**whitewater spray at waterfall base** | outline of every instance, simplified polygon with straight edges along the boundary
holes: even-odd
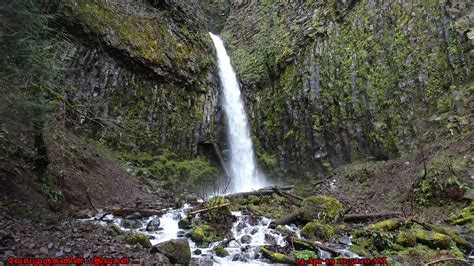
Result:
[[[222,40],[214,34],[210,33],[212,39],[216,48],[219,68],[219,75],[223,91],[223,97],[224,111],[227,117],[227,130],[231,156],[230,159],[230,171],[232,176],[229,187],[226,192],[243,192],[261,188],[266,186],[265,178],[258,170],[256,166],[254,153],[250,134],[249,125],[244,106],[237,78],[231,64],[230,59],[226,51]]]

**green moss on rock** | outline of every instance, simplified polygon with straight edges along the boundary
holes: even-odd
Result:
[[[406,247],[414,247],[416,244],[416,235],[409,231],[403,230],[401,231],[400,231],[395,241],[399,244]]]
[[[215,254],[219,257],[225,257],[229,255],[228,251],[224,249],[223,245],[221,244],[218,245],[213,249]]]
[[[112,223],[113,224],[108,225],[106,231],[107,234],[114,236],[118,235],[122,235],[123,233],[122,229],[117,225]]]
[[[402,221],[401,220],[393,219],[388,219],[374,224],[370,224],[368,227],[369,229],[376,230],[392,231],[397,229],[402,223]]]
[[[433,248],[448,249],[450,246],[451,242],[451,238],[449,236],[440,233],[427,231],[423,229],[419,228],[415,228],[414,231],[416,238],[417,242],[421,243],[428,246],[429,247]]]
[[[301,235],[306,238],[312,240],[325,240],[333,238],[334,234],[334,231],[332,227],[319,221],[308,222],[301,230]]]
[[[191,235],[191,239],[195,242],[199,243],[205,240],[206,238],[206,236],[204,230],[201,226],[197,226],[192,230]]]
[[[323,220],[329,222],[333,222],[338,220],[342,215],[342,208],[340,202],[336,199],[326,195],[317,195],[308,197],[303,200],[301,209],[302,213],[302,218],[305,220],[310,221],[314,219],[318,219]]]
[[[152,245],[147,235],[140,233],[136,233],[138,234],[134,234],[125,236],[124,241],[126,243],[132,245],[140,245],[145,248],[151,248],[152,246]]]
[[[349,248],[350,251],[357,254],[358,255],[364,257],[369,257],[370,255],[370,253],[364,248],[360,246],[356,245],[351,245]]]
[[[474,222],[474,203],[470,202],[472,203],[466,207],[459,213],[451,215],[450,219],[451,223],[458,225],[471,224],[473,224]]]

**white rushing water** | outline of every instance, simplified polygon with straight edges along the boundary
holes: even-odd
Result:
[[[224,100],[224,110],[227,117],[227,129],[231,155],[230,160],[230,169],[232,177],[226,193],[232,193],[255,190],[267,186],[264,176],[258,170],[256,166],[253,148],[250,134],[249,125],[241,95],[239,84],[223,42],[217,35],[210,33],[212,39],[216,48],[219,68],[219,76],[223,90]]]

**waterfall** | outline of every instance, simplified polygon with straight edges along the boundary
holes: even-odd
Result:
[[[224,101],[224,109],[227,119],[227,132],[230,149],[230,170],[231,178],[227,193],[243,192],[261,188],[266,185],[265,177],[259,172],[256,166],[253,148],[250,134],[249,125],[244,106],[237,78],[233,69],[222,40],[216,35],[209,33],[214,43],[217,53],[220,80],[223,91]]]

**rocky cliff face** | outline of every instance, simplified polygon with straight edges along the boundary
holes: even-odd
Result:
[[[128,1],[95,3],[63,0],[66,25],[77,39],[71,53],[74,63],[68,79],[71,89],[68,97],[82,106],[76,119],[85,123],[79,127],[116,148],[128,151],[145,151],[154,153],[169,149],[186,156],[197,155],[199,144],[218,136],[223,143],[217,72],[214,52],[207,31],[219,32],[224,37],[243,88],[258,157],[264,167],[281,175],[309,173],[323,173],[337,166],[364,158],[386,159],[398,155],[422,140],[433,141],[436,134],[430,134],[434,128],[451,133],[465,131],[469,112],[465,82],[472,79],[472,52],[468,37],[473,18],[469,1],[441,1],[435,2],[358,0],[346,1],[213,1]],[[456,106],[456,111],[440,116],[432,116],[452,109]]]
[[[436,2],[356,0],[350,1],[241,1],[233,3],[222,34],[225,38],[232,58],[244,89],[259,159],[271,169],[278,169],[280,173],[303,166],[305,171],[325,172],[333,167],[367,157],[383,159],[398,155],[413,144],[413,139],[433,140],[435,133],[427,129],[437,129],[440,135],[447,128],[456,128],[457,133],[465,130],[469,118],[468,101],[458,96],[466,93],[466,89],[459,84],[472,79],[472,43],[468,42],[469,25],[473,24],[472,5],[467,1],[440,1]],[[454,105],[464,106],[449,116],[430,117],[433,113],[446,111],[446,107]]]
[[[206,23],[195,2],[183,1],[121,1],[105,2],[75,1],[62,1],[65,16],[64,23],[73,37],[75,45],[68,56],[72,58],[72,68],[68,77],[68,97],[79,106],[80,115],[73,115],[83,124],[79,127],[98,139],[104,140],[113,147],[127,151],[143,151],[158,153],[165,149],[176,151],[185,156],[196,155],[198,144],[211,138],[219,118],[218,105],[219,96],[213,47],[206,28]]]

